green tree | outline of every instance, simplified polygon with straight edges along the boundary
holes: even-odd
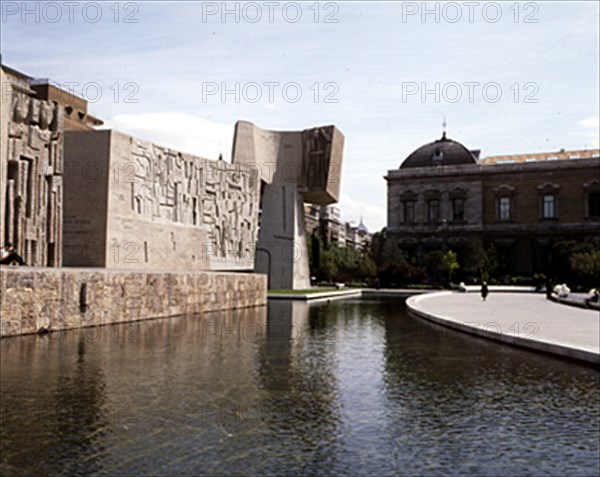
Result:
[[[364,279],[370,279],[374,278],[377,274],[377,267],[374,260],[370,256],[365,254],[361,257],[358,268],[359,276]]]
[[[578,278],[578,283],[591,287],[600,285],[600,250],[596,249],[591,250],[576,252],[571,255],[569,262],[574,275]]]
[[[494,276],[499,266],[499,261],[497,252],[494,244],[490,244],[485,251],[483,257],[483,263],[482,267],[483,275],[482,280],[487,281]]]
[[[334,276],[338,274],[338,266],[336,262],[336,256],[335,252],[333,248],[328,250],[324,250],[321,255],[321,261],[320,268],[321,272],[326,278],[329,282],[333,281]]]
[[[564,282],[568,284],[572,290],[584,288],[597,287],[600,282],[600,272],[599,255],[600,245],[599,240],[592,240],[588,239],[583,241],[567,240],[559,240],[554,243],[550,250],[549,268],[551,272],[551,277],[554,283]]]
[[[449,249],[443,257],[443,265],[445,270],[447,274],[447,284],[450,285],[452,278],[453,273],[457,270],[460,269],[460,265],[458,261],[457,253]]]
[[[323,244],[321,238],[315,234],[307,237],[307,244],[309,259],[309,265],[311,276],[317,274],[320,268],[321,255],[323,250]]]

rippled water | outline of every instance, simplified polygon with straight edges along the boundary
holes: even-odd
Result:
[[[599,375],[596,369],[445,330],[407,315],[402,301],[355,299],[308,306],[302,302],[274,301],[267,307],[51,334],[1,340],[1,399],[0,454],[2,475],[150,475],[276,475],[599,475]]]

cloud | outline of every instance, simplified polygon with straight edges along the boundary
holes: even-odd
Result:
[[[234,127],[225,125],[188,114],[175,112],[157,112],[153,113],[117,115],[106,121],[106,127],[117,130],[184,152],[210,159],[217,159],[221,152],[225,160],[230,158]]]
[[[583,120],[578,123],[581,127],[585,128],[585,132],[581,134],[587,138],[586,145],[589,148],[600,148],[600,118],[597,116]]]
[[[341,193],[340,200],[338,206],[340,207],[342,218],[343,220],[358,223],[362,216],[363,221],[371,233],[381,230],[386,224],[386,212],[383,207],[375,206],[369,203],[353,200],[349,195]]]
[[[590,118],[580,121],[579,124],[580,125],[587,128],[591,128],[600,129],[600,118],[598,116]]]

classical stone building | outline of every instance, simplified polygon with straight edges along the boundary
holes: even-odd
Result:
[[[501,156],[479,160],[477,151],[471,151],[460,143],[447,138],[445,132],[442,138],[419,148],[407,157],[398,169],[388,171],[386,178],[388,185],[388,234],[396,243],[398,248],[421,263],[427,252],[451,249],[457,252],[464,276],[478,276],[482,262],[483,251],[493,244],[497,252],[501,271],[515,275],[529,276],[547,271],[549,251],[553,242],[564,239],[579,240],[597,236],[600,217],[600,150],[594,150]]]
[[[205,159],[176,151],[111,130],[70,131],[65,134],[65,165],[69,167],[64,176],[64,261],[66,266],[184,270],[252,270],[254,265],[254,249],[257,233],[259,197],[258,182],[250,180],[249,173],[229,163]]]
[[[10,244],[29,266],[61,266],[62,230],[61,224],[62,212],[63,136],[64,129],[62,109],[58,103],[40,98],[26,77],[3,65],[0,70],[0,88],[2,96],[0,127],[0,241],[2,246]]]

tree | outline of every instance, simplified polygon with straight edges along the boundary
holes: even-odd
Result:
[[[362,279],[369,279],[374,278],[377,274],[377,267],[374,260],[370,256],[365,254],[361,258],[359,262],[358,269],[359,274]]]
[[[321,255],[321,264],[320,268],[321,272],[326,278],[330,283],[338,272],[338,267],[336,261],[335,252],[332,248],[328,250],[324,250]]]
[[[309,267],[312,274],[319,270],[321,257],[323,246],[321,238],[315,234],[307,237],[307,246],[309,258]]]
[[[570,266],[579,283],[591,287],[600,285],[600,251],[599,249],[577,252],[571,255],[570,260]]]
[[[483,258],[483,264],[482,268],[483,274],[482,280],[488,281],[490,277],[494,276],[498,269],[499,265],[498,255],[494,244],[490,244],[484,253]]]
[[[598,287],[600,280],[600,254],[599,250],[600,244],[598,240],[592,240],[588,239],[583,241],[567,240],[559,240],[554,243],[551,249],[551,257],[550,266],[552,273],[552,278],[556,284],[562,282],[569,284],[571,289]]]
[[[447,275],[447,282],[448,286],[451,282],[453,273],[460,268],[460,266],[456,252],[449,249],[443,257],[443,262]]]

